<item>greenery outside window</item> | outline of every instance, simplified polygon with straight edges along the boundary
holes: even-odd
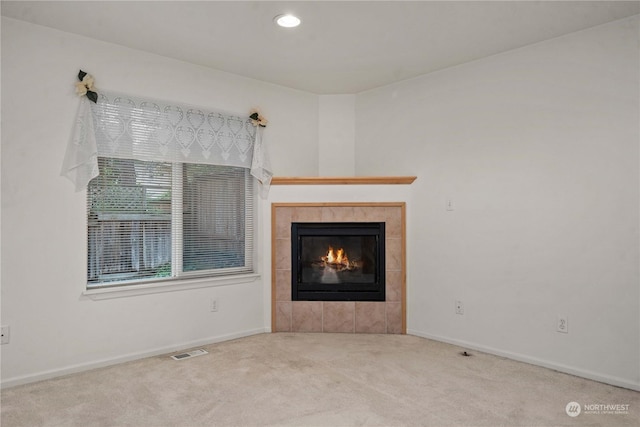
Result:
[[[89,183],[87,197],[88,237],[87,289],[91,289],[176,279],[243,274],[253,272],[253,180],[247,168],[202,164],[156,162],[100,157],[98,163],[100,174]]]

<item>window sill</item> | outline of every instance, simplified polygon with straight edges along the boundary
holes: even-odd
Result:
[[[143,295],[159,293],[179,291],[202,288],[233,285],[254,282],[261,276],[256,273],[233,276],[217,277],[212,277],[164,282],[160,282],[137,285],[120,286],[109,288],[92,289],[86,290],[82,293],[83,296],[93,300],[102,300]]]

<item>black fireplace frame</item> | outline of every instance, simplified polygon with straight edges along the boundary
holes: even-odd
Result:
[[[385,301],[385,272],[386,268],[385,255],[385,222],[316,222],[312,223],[294,222],[291,226],[291,301]],[[301,244],[303,236],[376,236],[376,267],[374,283],[347,283],[333,284],[310,282],[302,282]]]

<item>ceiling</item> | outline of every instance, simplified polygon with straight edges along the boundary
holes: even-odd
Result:
[[[290,2],[270,1],[68,1],[3,1],[1,5],[2,15],[248,77],[317,94],[352,94],[470,61],[640,13],[640,1],[309,1]],[[284,12],[296,13],[303,21],[297,29],[283,29],[274,25],[273,17]]]

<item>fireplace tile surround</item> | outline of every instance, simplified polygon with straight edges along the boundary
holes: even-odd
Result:
[[[405,289],[405,202],[361,202],[359,203],[272,203],[272,332],[319,332],[406,334]],[[339,301],[291,301],[291,222],[385,222],[386,232],[386,261],[385,265],[386,279],[385,291],[386,299],[382,302]]]

